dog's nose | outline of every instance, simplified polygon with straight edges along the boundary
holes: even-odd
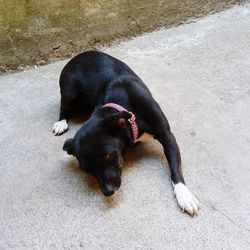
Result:
[[[115,192],[115,190],[104,190],[106,191],[102,193],[106,196],[110,196],[114,194]]]
[[[106,185],[103,190],[102,190],[104,195],[106,196],[110,196],[114,194],[117,189],[111,185]]]
[[[113,191],[111,188],[110,190],[106,190],[104,191],[103,189],[103,194],[106,196],[110,196],[114,194],[115,192],[114,188]]]

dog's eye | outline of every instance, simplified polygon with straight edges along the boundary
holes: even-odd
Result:
[[[112,154],[105,154],[103,158],[105,162],[109,162],[112,158]]]

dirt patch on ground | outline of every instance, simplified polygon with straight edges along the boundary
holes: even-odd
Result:
[[[178,25],[198,17],[221,10],[234,4],[245,2],[238,0],[223,0],[225,1],[211,0],[204,1],[198,0],[192,0],[188,1],[178,0],[157,0],[133,1],[127,0],[115,1],[105,0],[85,1],[81,0],[69,1],[58,0],[30,1],[9,0],[11,1],[0,1],[0,74],[13,70],[20,70],[30,65],[43,65],[61,59],[70,57],[77,53],[84,50],[97,48],[104,44],[107,44],[113,41],[131,37],[146,32],[151,31],[159,27],[169,27]]]

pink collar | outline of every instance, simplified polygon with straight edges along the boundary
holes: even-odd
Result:
[[[125,111],[131,114],[132,115],[130,119],[128,119],[128,120],[131,125],[132,133],[133,131],[134,143],[137,140],[138,136],[138,127],[136,121],[135,115],[134,114],[123,107],[117,104],[113,103],[108,103],[102,106],[103,107],[111,107],[117,110],[118,111]]]

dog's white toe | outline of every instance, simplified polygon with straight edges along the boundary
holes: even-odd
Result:
[[[196,215],[198,215],[198,212],[200,207],[199,202],[196,198],[184,184],[182,183],[174,184],[173,182],[174,191],[177,201],[182,210],[193,216]]]
[[[54,135],[59,135],[63,133],[67,130],[68,130],[68,124],[66,120],[64,119],[60,121],[59,121],[54,124],[53,131]]]

